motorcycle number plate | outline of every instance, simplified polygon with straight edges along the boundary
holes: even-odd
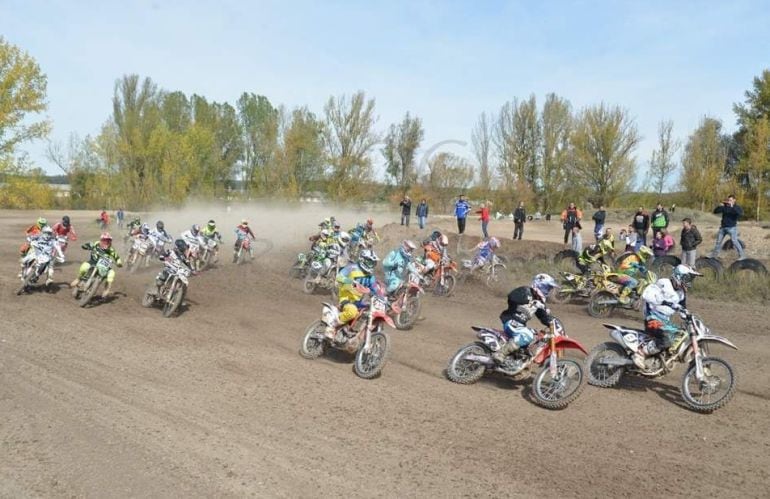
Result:
[[[97,263],[97,267],[109,269],[111,266],[111,261],[107,259],[103,258],[100,258]]]
[[[420,280],[418,276],[415,274],[410,274],[409,279],[409,283],[412,284],[419,284]]]
[[[385,312],[386,310],[386,305],[382,300],[375,299],[372,303],[372,307],[373,311],[378,312]]]

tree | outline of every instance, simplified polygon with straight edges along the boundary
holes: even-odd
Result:
[[[50,123],[46,120],[32,122],[29,115],[40,113],[47,109],[46,97],[47,85],[47,78],[35,60],[30,55],[8,42],[0,35],[0,156],[13,154],[17,145],[25,141],[46,137],[50,130]]]
[[[491,168],[490,163],[491,157],[492,125],[490,120],[486,113],[482,112],[477,121],[472,131],[471,138],[474,154],[479,167],[479,187],[484,191],[488,191],[491,186]]]
[[[724,194],[720,188],[724,175],[724,169],[727,153],[725,139],[722,135],[721,130],[722,125],[719,120],[704,116],[699,126],[689,137],[684,149],[682,161],[683,169],[681,179],[681,184],[690,199],[700,204],[700,209],[705,210],[707,206],[715,205]]]
[[[416,152],[424,136],[421,119],[417,117],[411,117],[408,111],[399,125],[392,124],[385,139],[385,145],[381,151],[386,161],[386,173],[393,178],[397,185],[405,191],[416,181],[417,177],[414,161]]]
[[[541,123],[542,135],[541,150],[542,165],[540,175],[540,198],[543,210],[546,214],[554,207],[561,203],[567,178],[567,166],[570,155],[570,138],[573,119],[572,118],[570,102],[552,93],[547,95],[542,112]]]
[[[445,152],[441,152],[431,158],[428,162],[428,167],[429,171],[426,174],[425,183],[431,190],[433,194],[433,198],[437,200],[442,210],[446,211],[449,205],[449,201],[455,196],[458,191],[463,191],[472,183],[474,176],[474,171],[472,165],[466,160],[451,153]]]
[[[764,118],[770,118],[770,69],[765,69],[760,76],[753,79],[752,89],[745,91],[746,100],[743,104],[734,104],[733,109],[738,119],[739,127],[744,130],[748,129],[754,121]]]
[[[531,95],[528,100],[520,102],[516,99],[503,105],[498,116],[493,140],[496,147],[502,177],[509,189],[515,184],[524,181],[528,183],[532,189],[536,189],[538,181],[539,150],[541,139],[541,133],[535,96]]]
[[[658,126],[658,148],[653,150],[651,159],[649,164],[648,181],[651,188],[658,194],[662,193],[671,174],[673,173],[677,166],[673,158],[681,146],[681,142],[673,138],[673,121],[668,120],[666,121],[661,121]]]
[[[766,181],[770,172],[770,118],[762,117],[755,120],[749,127],[745,136],[745,148],[746,154],[741,163],[740,170],[746,177],[749,189],[753,196],[755,203],[755,213],[756,221],[760,220],[762,202],[765,192]]]
[[[574,158],[574,170],[576,178],[588,192],[590,202],[595,205],[609,205],[622,193],[629,189],[635,168],[635,161],[632,155],[640,140],[635,123],[626,110],[616,106],[609,106],[603,103],[587,107],[582,110],[577,119],[571,136]]]
[[[282,161],[288,176],[286,187],[289,194],[295,196],[308,192],[312,185],[321,178],[324,166],[323,147],[321,134],[322,125],[313,113],[312,114],[305,106],[292,111],[290,121],[283,134],[282,153]]]
[[[244,175],[247,188],[256,187],[258,191],[269,192],[270,186],[268,182],[268,168],[277,149],[278,135],[279,113],[265,96],[248,93],[243,93],[237,103],[238,111],[244,135],[245,152],[244,157],[245,162]]]
[[[336,199],[344,197],[359,196],[363,194],[360,189],[355,189],[354,185],[369,177],[371,164],[369,153],[379,139],[373,128],[376,121],[374,114],[375,103],[374,99],[366,99],[365,92],[359,91],[349,98],[344,95],[338,98],[330,97],[324,107],[325,125],[323,129],[323,141],[326,154],[332,167],[331,184],[327,192]]]

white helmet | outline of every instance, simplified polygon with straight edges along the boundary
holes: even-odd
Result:
[[[702,276],[702,274],[696,271],[689,266],[684,264],[681,264],[676,266],[672,272],[671,281],[675,289],[680,289],[690,286],[694,278],[698,276]]]
[[[338,235],[338,241],[342,246],[346,246],[350,243],[351,239],[350,233],[343,231]]]
[[[531,284],[531,288],[537,291],[541,295],[540,298],[544,301],[547,296],[548,296],[552,289],[560,287],[559,286],[555,279],[548,274],[540,273],[535,276]]]
[[[330,234],[329,230],[325,229],[322,229],[319,234],[322,239],[324,239],[328,238]]]
[[[369,249],[365,249],[360,252],[358,264],[362,271],[366,272],[367,274],[371,274],[374,270],[379,260],[375,253]]]
[[[51,238],[54,236],[54,232],[52,228],[50,226],[46,225],[41,229],[41,233],[46,239]]]
[[[413,241],[409,240],[403,240],[401,248],[402,252],[406,255],[411,255],[417,247],[415,243]]]

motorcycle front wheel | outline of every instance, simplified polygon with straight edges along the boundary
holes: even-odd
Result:
[[[734,395],[736,390],[736,376],[730,364],[718,357],[703,357],[702,362],[704,374],[704,379],[699,381],[696,376],[696,364],[692,362],[683,377],[680,389],[684,401],[690,409],[703,413],[710,413],[726,405]]]
[[[35,275],[34,267],[30,265],[31,266],[27,266],[23,272],[23,279],[21,287],[17,291],[17,295],[21,295],[25,293],[29,288]]]
[[[578,398],[584,387],[584,379],[582,367],[577,361],[567,358],[557,359],[556,376],[552,375],[550,367],[546,365],[535,378],[532,385],[532,394],[536,403],[542,407],[549,409],[562,409]]]
[[[387,335],[382,332],[373,332],[370,338],[370,348],[366,350],[361,346],[355,355],[354,369],[357,375],[364,379],[370,379],[380,374],[386,362],[389,351],[389,340]]]
[[[165,302],[163,308],[162,315],[167,318],[171,317],[177,310],[181,304],[184,293],[184,286],[177,282],[176,282],[170,296],[169,300]]]
[[[94,274],[87,280],[83,286],[83,289],[78,300],[78,305],[81,307],[85,307],[90,301],[95,294],[102,280],[103,279],[97,278]]]
[[[407,330],[413,327],[420,315],[422,304],[420,297],[417,295],[408,297],[404,306],[400,313],[396,315],[394,323],[395,321],[396,328],[400,330]]]
[[[302,340],[299,351],[300,356],[307,359],[315,359],[319,357],[324,353],[326,345],[323,336],[326,325],[318,319],[309,326]]]
[[[436,283],[434,290],[434,294],[438,296],[450,296],[452,293],[456,285],[456,277],[452,274],[445,274],[443,277],[444,282],[442,286],[440,281]]]

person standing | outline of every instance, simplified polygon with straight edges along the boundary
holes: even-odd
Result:
[[[571,249],[578,254],[582,253],[583,248],[581,232],[582,227],[579,222],[573,226],[572,231]]]
[[[489,237],[488,232],[488,226],[490,218],[489,209],[486,203],[482,203],[479,210],[475,212],[480,215],[481,227],[483,238],[486,239]]]
[[[739,253],[739,260],[745,259],[745,254],[744,249],[738,238],[737,229],[737,223],[739,218],[743,216],[743,209],[736,202],[735,195],[731,194],[721,205],[716,207],[713,212],[715,214],[721,214],[722,218],[715,245],[711,255],[712,258],[717,258],[721,249],[724,238],[729,235],[733,245]]]
[[[402,212],[401,215],[401,225],[404,226],[404,225],[408,227],[410,222],[411,210],[412,204],[411,200],[408,195],[405,195],[400,204]]]
[[[653,232],[653,238],[655,238],[658,232],[668,228],[669,222],[669,217],[668,212],[664,209],[662,204],[659,202],[656,207],[656,210],[652,213],[651,217],[651,224]]]
[[[649,231],[650,223],[650,218],[648,213],[640,206],[635,214],[631,225],[637,234],[635,252],[638,248],[647,244],[647,232]]]
[[[598,210],[593,214],[592,219],[595,223],[594,232],[595,240],[598,242],[601,238],[603,234],[606,217],[606,212],[603,205],[600,205]]]
[[[464,234],[467,214],[471,211],[471,207],[464,195],[461,194],[458,200],[455,205],[455,215],[457,220],[458,234]]]
[[[694,268],[697,254],[697,246],[702,243],[702,237],[697,228],[689,217],[682,220],[683,228],[681,233],[680,242],[682,253],[682,263]]]
[[[516,240],[516,239],[521,240],[523,235],[523,226],[526,220],[526,214],[523,202],[519,202],[518,206],[514,213],[514,230],[513,239]]]
[[[426,199],[423,198],[416,208],[416,215],[418,218],[419,228],[424,229],[429,211],[429,208]]]
[[[116,213],[116,217],[119,229],[123,229],[124,216],[125,216],[124,212],[122,208],[119,208]]]
[[[564,244],[567,244],[573,228],[582,220],[582,212],[576,207],[575,203],[569,203],[568,207],[562,212],[561,216],[564,232]]]

